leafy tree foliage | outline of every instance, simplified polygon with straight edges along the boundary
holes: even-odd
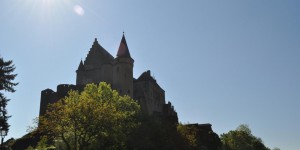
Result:
[[[269,148],[264,145],[261,139],[251,134],[251,131],[247,124],[246,126],[245,124],[241,125],[235,130],[230,131],[227,133],[221,135],[221,140],[223,144],[225,150],[270,150]]]
[[[197,129],[195,127],[191,126],[186,126],[182,124],[179,124],[177,127],[178,132],[180,133],[182,137],[184,137],[185,140],[191,148],[196,148],[198,147],[197,142]]]
[[[39,145],[39,141],[42,141],[42,135],[35,130],[29,133],[28,133],[20,138],[16,139],[10,138],[12,139],[7,140],[4,144],[5,147],[9,150],[25,150],[26,148],[33,147],[41,147],[36,145]]]
[[[18,74],[13,74],[14,69],[15,71],[15,66],[11,63],[13,63],[12,60],[6,61],[1,57],[0,58],[0,128],[6,130],[10,129],[9,128],[7,121],[10,116],[7,116],[7,113],[6,106],[9,99],[6,98],[2,92],[3,90],[9,92],[15,92],[15,91],[14,87],[19,83],[17,83],[12,82]]]
[[[184,124],[180,124],[177,126],[177,130],[179,134],[183,137],[183,139],[187,144],[185,149],[194,150],[221,150],[222,148],[222,144],[220,140],[218,135],[212,131],[206,130],[200,127],[196,124],[190,124],[182,125]]]
[[[49,106],[45,115],[39,119],[39,131],[46,133],[49,139],[54,139],[58,143],[62,143],[64,149],[73,150],[90,148],[97,149],[122,149],[125,145],[127,136],[131,130],[137,125],[136,116],[140,108],[136,101],[135,101],[128,96],[120,96],[117,91],[111,89],[110,85],[103,82],[98,85],[93,84],[89,84],[85,87],[83,92],[79,93],[78,91],[70,91],[68,96]]]
[[[238,126],[236,130],[239,131],[244,132],[250,135],[251,135],[251,128],[250,130],[249,125],[245,124],[242,124]]]

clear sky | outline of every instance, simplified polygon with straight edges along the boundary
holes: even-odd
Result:
[[[179,120],[184,123],[211,123],[214,131],[219,134],[235,129],[239,124],[248,124],[252,130],[253,134],[263,139],[264,143],[271,148],[276,146],[284,150],[294,150],[299,149],[300,129],[300,6],[300,0],[234,0],[218,1],[208,0],[170,1],[154,0],[148,1],[132,0],[0,0],[0,54],[7,60],[12,59],[17,68],[15,71],[18,75],[15,81],[20,82],[14,94],[6,93],[7,97],[11,99],[8,105],[8,113],[13,116],[8,120],[11,126],[7,139],[11,137],[18,138],[26,133],[27,126],[31,125],[34,118],[38,116],[41,91],[49,87],[56,91],[56,86],[63,83],[75,84],[76,76],[75,72],[81,59],[85,58],[95,38],[98,38],[99,43],[115,57],[117,50],[124,30],[131,55],[135,61],[134,68],[134,77],[138,77],[143,71],[150,70],[166,93],[166,99],[172,102],[179,116]]]

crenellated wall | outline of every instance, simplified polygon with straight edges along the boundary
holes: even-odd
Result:
[[[45,114],[46,113],[46,109],[48,105],[56,102],[60,99],[65,97],[67,96],[69,91],[72,90],[82,90],[82,87],[70,84],[61,84],[57,86],[57,92],[52,91],[54,90],[49,89],[43,90],[41,93],[40,111],[39,115],[41,116]]]

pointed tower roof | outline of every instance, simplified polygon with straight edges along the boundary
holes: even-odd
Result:
[[[131,58],[129,50],[127,44],[124,34],[124,31],[123,34],[120,44],[117,54],[117,57],[121,57],[125,58],[123,57],[127,58]]]
[[[81,60],[79,65],[78,70],[84,70],[84,65],[82,60]]]
[[[96,46],[100,45],[98,42],[97,38],[95,38],[95,39],[92,46]]]
[[[95,38],[95,39],[92,46],[89,51],[87,56],[84,61],[84,69],[88,70],[92,69],[99,68],[104,64],[109,64],[113,62],[114,58],[112,55],[99,44],[97,38]]]

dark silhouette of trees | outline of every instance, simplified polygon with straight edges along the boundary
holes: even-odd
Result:
[[[6,109],[7,103],[9,100],[4,95],[2,91],[12,92],[16,92],[15,91],[14,87],[19,84],[18,83],[14,83],[13,81],[17,75],[18,74],[13,74],[13,72],[15,69],[15,67],[12,60],[6,61],[0,56],[0,129],[8,131],[9,129],[9,125],[7,121],[10,116],[7,115],[7,111]]]

